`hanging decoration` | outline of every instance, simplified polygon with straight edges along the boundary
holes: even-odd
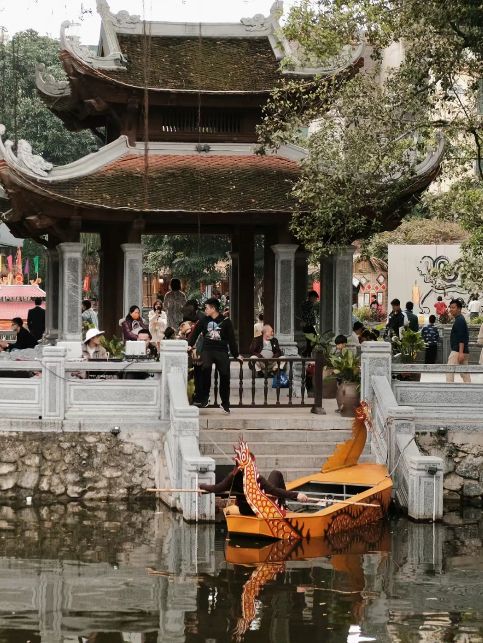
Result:
[[[24,273],[26,276],[27,274],[27,278],[29,281],[30,270],[30,266],[28,257],[25,262]]]
[[[7,260],[8,271],[11,273],[13,270],[13,259],[12,255],[8,255]]]
[[[18,247],[16,255],[16,270],[17,274],[22,274],[22,252],[20,247]]]
[[[38,278],[39,268],[39,256],[34,256],[33,260],[34,264],[34,271]]]

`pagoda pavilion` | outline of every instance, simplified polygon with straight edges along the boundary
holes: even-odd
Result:
[[[118,322],[132,304],[142,304],[142,234],[217,233],[231,236],[231,314],[244,352],[252,339],[254,284],[254,235],[264,236],[264,318],[274,323],[276,333],[288,355],[295,350],[294,338],[297,314],[307,290],[307,254],[288,229],[294,205],[290,190],[306,151],[287,144],[271,155],[258,155],[256,128],[271,91],[282,76],[309,77],[355,73],[364,67],[366,52],[363,44],[349,49],[333,68],[307,68],[298,63],[296,53],[278,26],[283,3],[275,2],[268,17],[257,15],[234,24],[147,22],[125,11],[113,14],[105,0],[96,1],[102,24],[97,54],[80,43],[68,22],[62,24],[60,55],[68,80],[57,82],[41,64],[37,71],[37,86],[46,104],[72,130],[90,129],[104,141],[101,150],[63,167],[54,167],[35,154],[27,142],[0,141],[0,179],[12,206],[6,219],[15,236],[48,239],[49,264],[47,325],[51,337],[66,342],[78,342],[81,335],[80,319],[82,248],[80,232],[100,233],[101,243],[100,282],[100,325],[109,334],[119,334]],[[322,265],[323,301],[323,327],[348,334],[351,328],[352,281],[352,247]],[[418,190],[424,189],[435,176],[441,157],[440,148],[418,167]],[[289,54],[293,64],[283,71],[279,62]]]

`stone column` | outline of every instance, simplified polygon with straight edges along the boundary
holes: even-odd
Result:
[[[42,359],[42,379],[41,384],[42,406],[42,418],[49,420],[63,420],[65,415],[65,366],[66,348],[59,346],[48,346],[44,347]],[[78,344],[80,348],[80,340]]]
[[[352,282],[353,278],[353,256],[355,248],[351,245],[342,249],[334,258],[334,274],[335,278],[334,291],[334,324],[333,328],[336,335],[341,334],[350,337],[352,330],[352,292],[353,286]]]
[[[124,255],[123,299],[123,307],[126,314],[132,305],[138,305],[141,309],[143,302],[143,286],[142,281],[143,251],[143,247],[141,243],[125,243],[121,245]]]
[[[276,243],[276,236],[273,230],[268,230],[264,236],[264,267],[263,290],[263,307],[264,321],[273,326],[274,324],[274,303],[275,265],[275,257],[271,247]]]
[[[45,336],[49,342],[54,342],[58,339],[59,333],[59,256],[57,247],[48,249],[48,257],[46,299],[46,327]]]
[[[320,286],[321,290],[320,303],[320,329],[321,333],[329,331],[334,333],[334,288],[335,284],[334,273],[334,261],[332,256],[321,258],[320,271]]]
[[[374,397],[374,393],[372,383],[372,376],[384,376],[391,386],[392,352],[392,347],[390,343],[386,342],[364,342],[361,346],[361,399],[367,402],[368,404],[372,404]]]
[[[82,274],[82,258],[83,244],[75,242],[65,242],[58,245],[60,271],[59,274],[59,338],[64,344],[72,343],[72,350],[76,351],[76,346],[80,354],[81,330]]]
[[[294,275],[295,259],[295,254],[298,246],[295,244],[276,244],[272,246],[275,257],[275,303],[274,318],[275,332],[281,347],[284,349],[285,355],[297,355],[298,353],[294,335],[295,327],[294,302],[295,274]]]

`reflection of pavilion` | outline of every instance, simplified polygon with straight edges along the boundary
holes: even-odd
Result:
[[[62,25],[61,56],[69,81],[57,82],[41,65],[36,80],[46,104],[72,129],[92,129],[106,144],[100,151],[64,167],[52,167],[33,153],[28,143],[20,141],[15,154],[11,143],[1,144],[0,178],[13,205],[8,223],[17,235],[37,237],[48,233],[50,260],[48,330],[66,341],[78,341],[80,334],[79,304],[82,298],[80,232],[99,232],[101,239],[100,295],[102,327],[110,334],[118,332],[118,320],[131,304],[142,304],[142,233],[222,233],[231,236],[231,311],[243,351],[252,339],[254,276],[254,234],[264,235],[264,318],[275,323],[277,335],[286,349],[293,347],[295,320],[307,286],[307,254],[288,231],[294,204],[289,193],[305,151],[294,146],[284,146],[275,154],[264,156],[256,154],[256,127],[269,94],[284,73],[296,78],[311,78],[317,74],[330,75],[342,82],[364,65],[364,46],[351,47],[329,68],[306,68],[296,62],[290,71],[279,71],[279,61],[287,54],[295,55],[277,25],[282,3],[276,1],[268,18],[258,16],[233,24],[193,24],[145,22],[123,11],[112,15],[105,0],[97,0],[102,22],[100,46],[96,56],[69,33],[69,22]],[[323,264],[324,311],[323,326],[348,335],[351,325],[352,249]],[[421,165],[416,191],[424,188],[431,179],[440,156]]]

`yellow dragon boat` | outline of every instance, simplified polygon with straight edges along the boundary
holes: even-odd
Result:
[[[365,446],[367,435],[366,423],[370,425],[370,414],[367,405],[363,403],[356,411],[351,439],[339,445],[319,472],[295,480],[287,484],[287,489],[307,495],[313,502],[309,504],[287,501],[287,507],[281,507],[260,488],[255,458],[244,441],[240,440],[235,456],[238,466],[244,470],[243,488],[246,499],[255,515],[242,515],[234,504],[224,509],[228,533],[261,538],[295,540],[318,538],[331,539],[337,534],[360,528],[380,520],[387,512],[391,500],[392,482],[387,469],[384,465],[357,462]]]

